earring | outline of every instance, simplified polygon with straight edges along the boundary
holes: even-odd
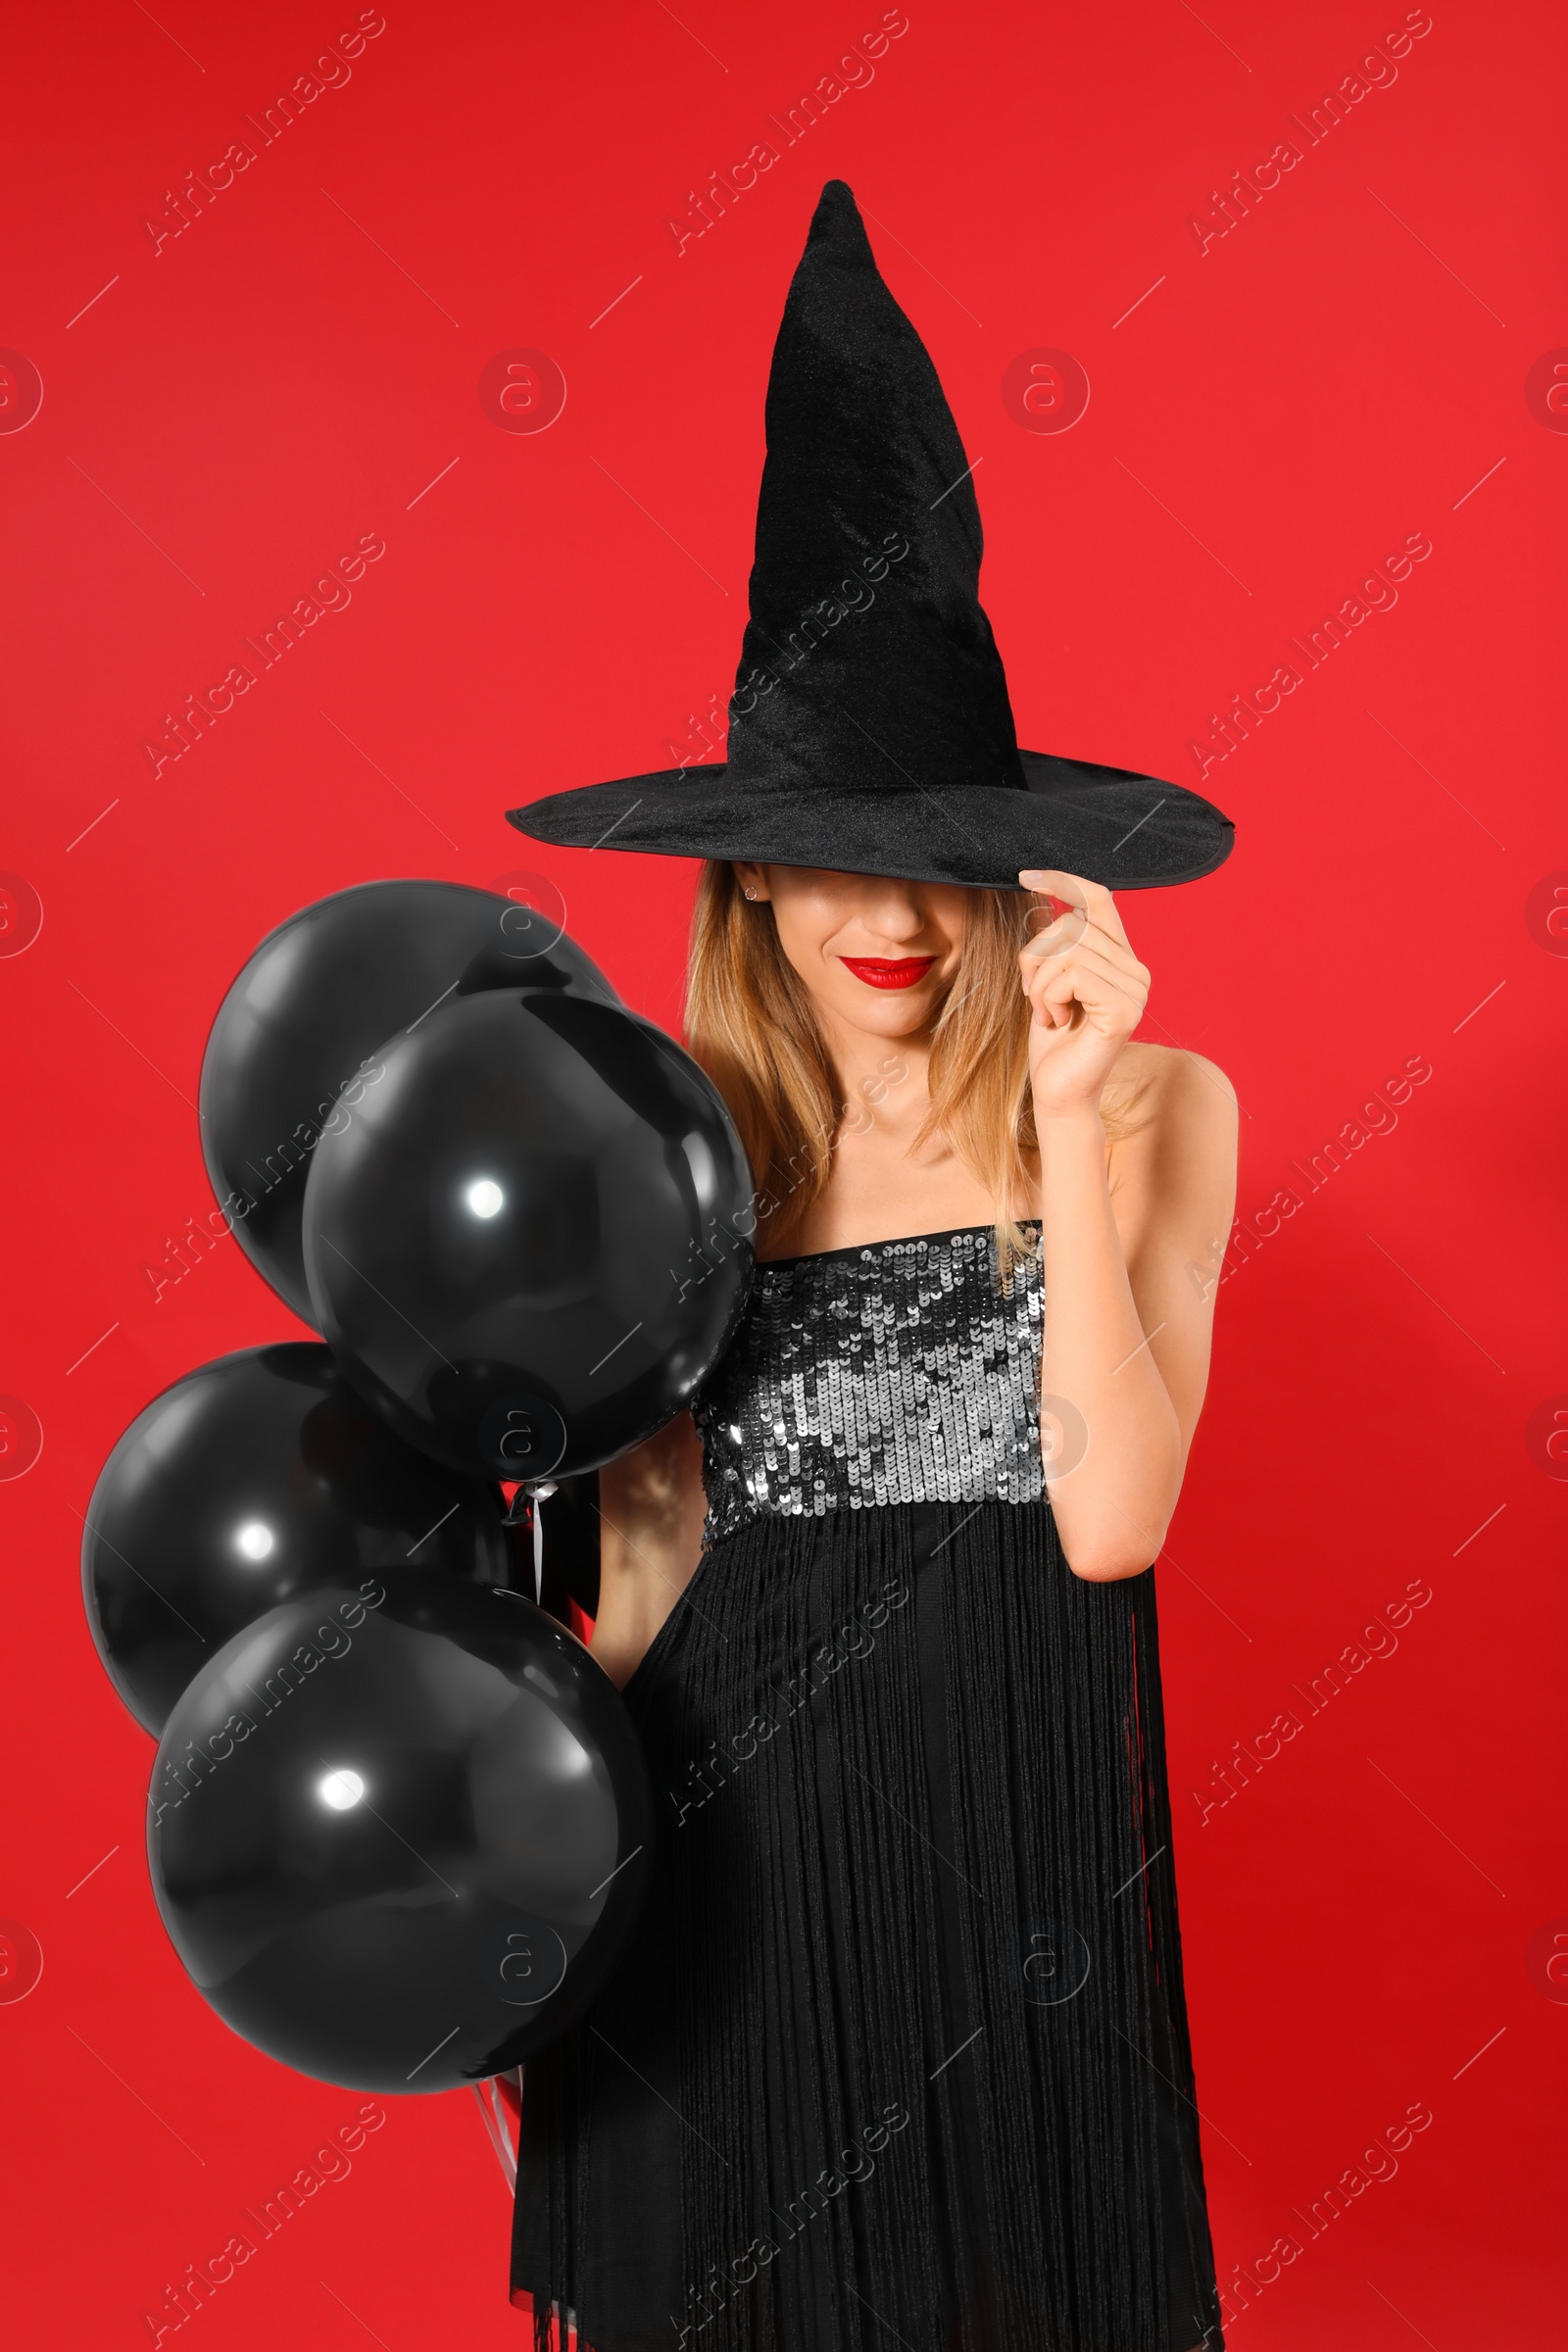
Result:
[[[744,891],[744,895],[747,901],[751,902],[755,902],[757,898],[757,893],[754,888],[747,886]]]

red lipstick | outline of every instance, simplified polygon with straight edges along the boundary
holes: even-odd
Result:
[[[918,984],[937,963],[937,956],[914,956],[897,959],[842,957],[845,967],[865,984],[883,990],[906,989]]]

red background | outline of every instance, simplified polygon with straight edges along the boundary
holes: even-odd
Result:
[[[1160,1582],[1188,1971],[1221,2282],[1290,2232],[1303,2245],[1231,2332],[1255,2347],[1546,2345],[1562,2305],[1554,2122],[1568,2011],[1531,1939],[1563,1919],[1561,1478],[1541,1415],[1561,1393],[1562,950],[1536,886],[1567,866],[1557,771],[1562,669],[1544,605],[1568,446],[1532,368],[1568,339],[1545,220],[1561,220],[1561,14],[1434,0],[1432,29],[1313,146],[1291,127],[1403,18],[1398,6],[1152,1],[1092,12],[910,0],[908,31],[681,255],[664,225],[881,18],[842,0],[758,13],[714,0],[552,11],[395,0],[351,73],[266,148],[244,128],[358,14],[346,5],[11,8],[1,340],[40,371],[43,407],[1,442],[7,802],[0,859],[42,903],[42,932],[0,967],[8,1063],[0,1387],[42,1424],[42,1456],[0,1490],[6,1626],[0,1705],[7,1832],[0,1908],[42,1946],[42,1981],[0,2018],[8,2088],[5,2291],[19,2342],[130,2346],[167,2282],[209,2257],[360,2102],[287,2073],[231,2037],[185,1981],[153,1912],[141,1843],[150,1743],[115,1701],[78,1599],[77,1519],[113,1439],[157,1389],[210,1356],[300,1331],[227,1240],[157,1297],[145,1270],[210,1202],[192,1104],[208,1021],[252,946],[303,903],[371,876],[553,874],[576,934],[641,1009],[675,1022],[690,868],[533,849],[501,816],[535,793],[663,763],[732,676],[744,612],[768,358],[786,285],[824,177],[856,187],[885,275],[932,349],[965,438],[991,537],[985,585],[1025,742],[1197,782],[1191,744],[1413,532],[1432,556],[1205,780],[1239,836],[1216,878],[1121,904],[1155,985],[1146,1035],[1199,1048],[1233,1075],[1243,1103],[1242,1216],[1294,1185],[1302,1206],[1227,1261],[1210,1396]],[[515,2345],[500,2171],[468,2093],[393,2102],[385,2130],[190,2325],[208,2346]],[[366,532],[386,555],[185,757],[154,773],[141,746]],[[1189,1798],[1414,1579],[1433,1598],[1222,1810]],[[503,431],[476,390],[487,362],[519,346],[555,360],[568,398],[548,431]],[[1026,430],[1001,392],[1010,363],[1043,346],[1076,359],[1092,397],[1070,431]],[[1316,2237],[1295,2217],[1416,2101],[1434,2121]],[[1432,1073],[1317,1192],[1292,1173],[1413,1059]],[[1188,219],[1288,137],[1302,161],[1203,252]],[[257,161],[157,252],[142,220],[243,136]]]

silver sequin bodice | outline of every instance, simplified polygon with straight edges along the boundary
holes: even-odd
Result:
[[[1007,1289],[999,1283],[994,1230],[988,1226],[761,1264],[739,1332],[695,1406],[709,1508],[705,1539],[711,1543],[761,1517],[821,1515],[831,1510],[931,1501],[1038,1500],[1045,1493],[1037,1404],[1042,1304],[1039,1254],[1015,1261]]]

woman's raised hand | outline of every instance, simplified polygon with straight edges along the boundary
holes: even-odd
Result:
[[[1102,1090],[1122,1048],[1142,1018],[1152,976],[1133,953],[1109,889],[1097,883],[1053,868],[1021,871],[1020,885],[1054,904],[1051,925],[1029,941],[1020,954],[1021,986],[1031,1004],[1030,1066],[1037,1121],[1099,1108]]]

